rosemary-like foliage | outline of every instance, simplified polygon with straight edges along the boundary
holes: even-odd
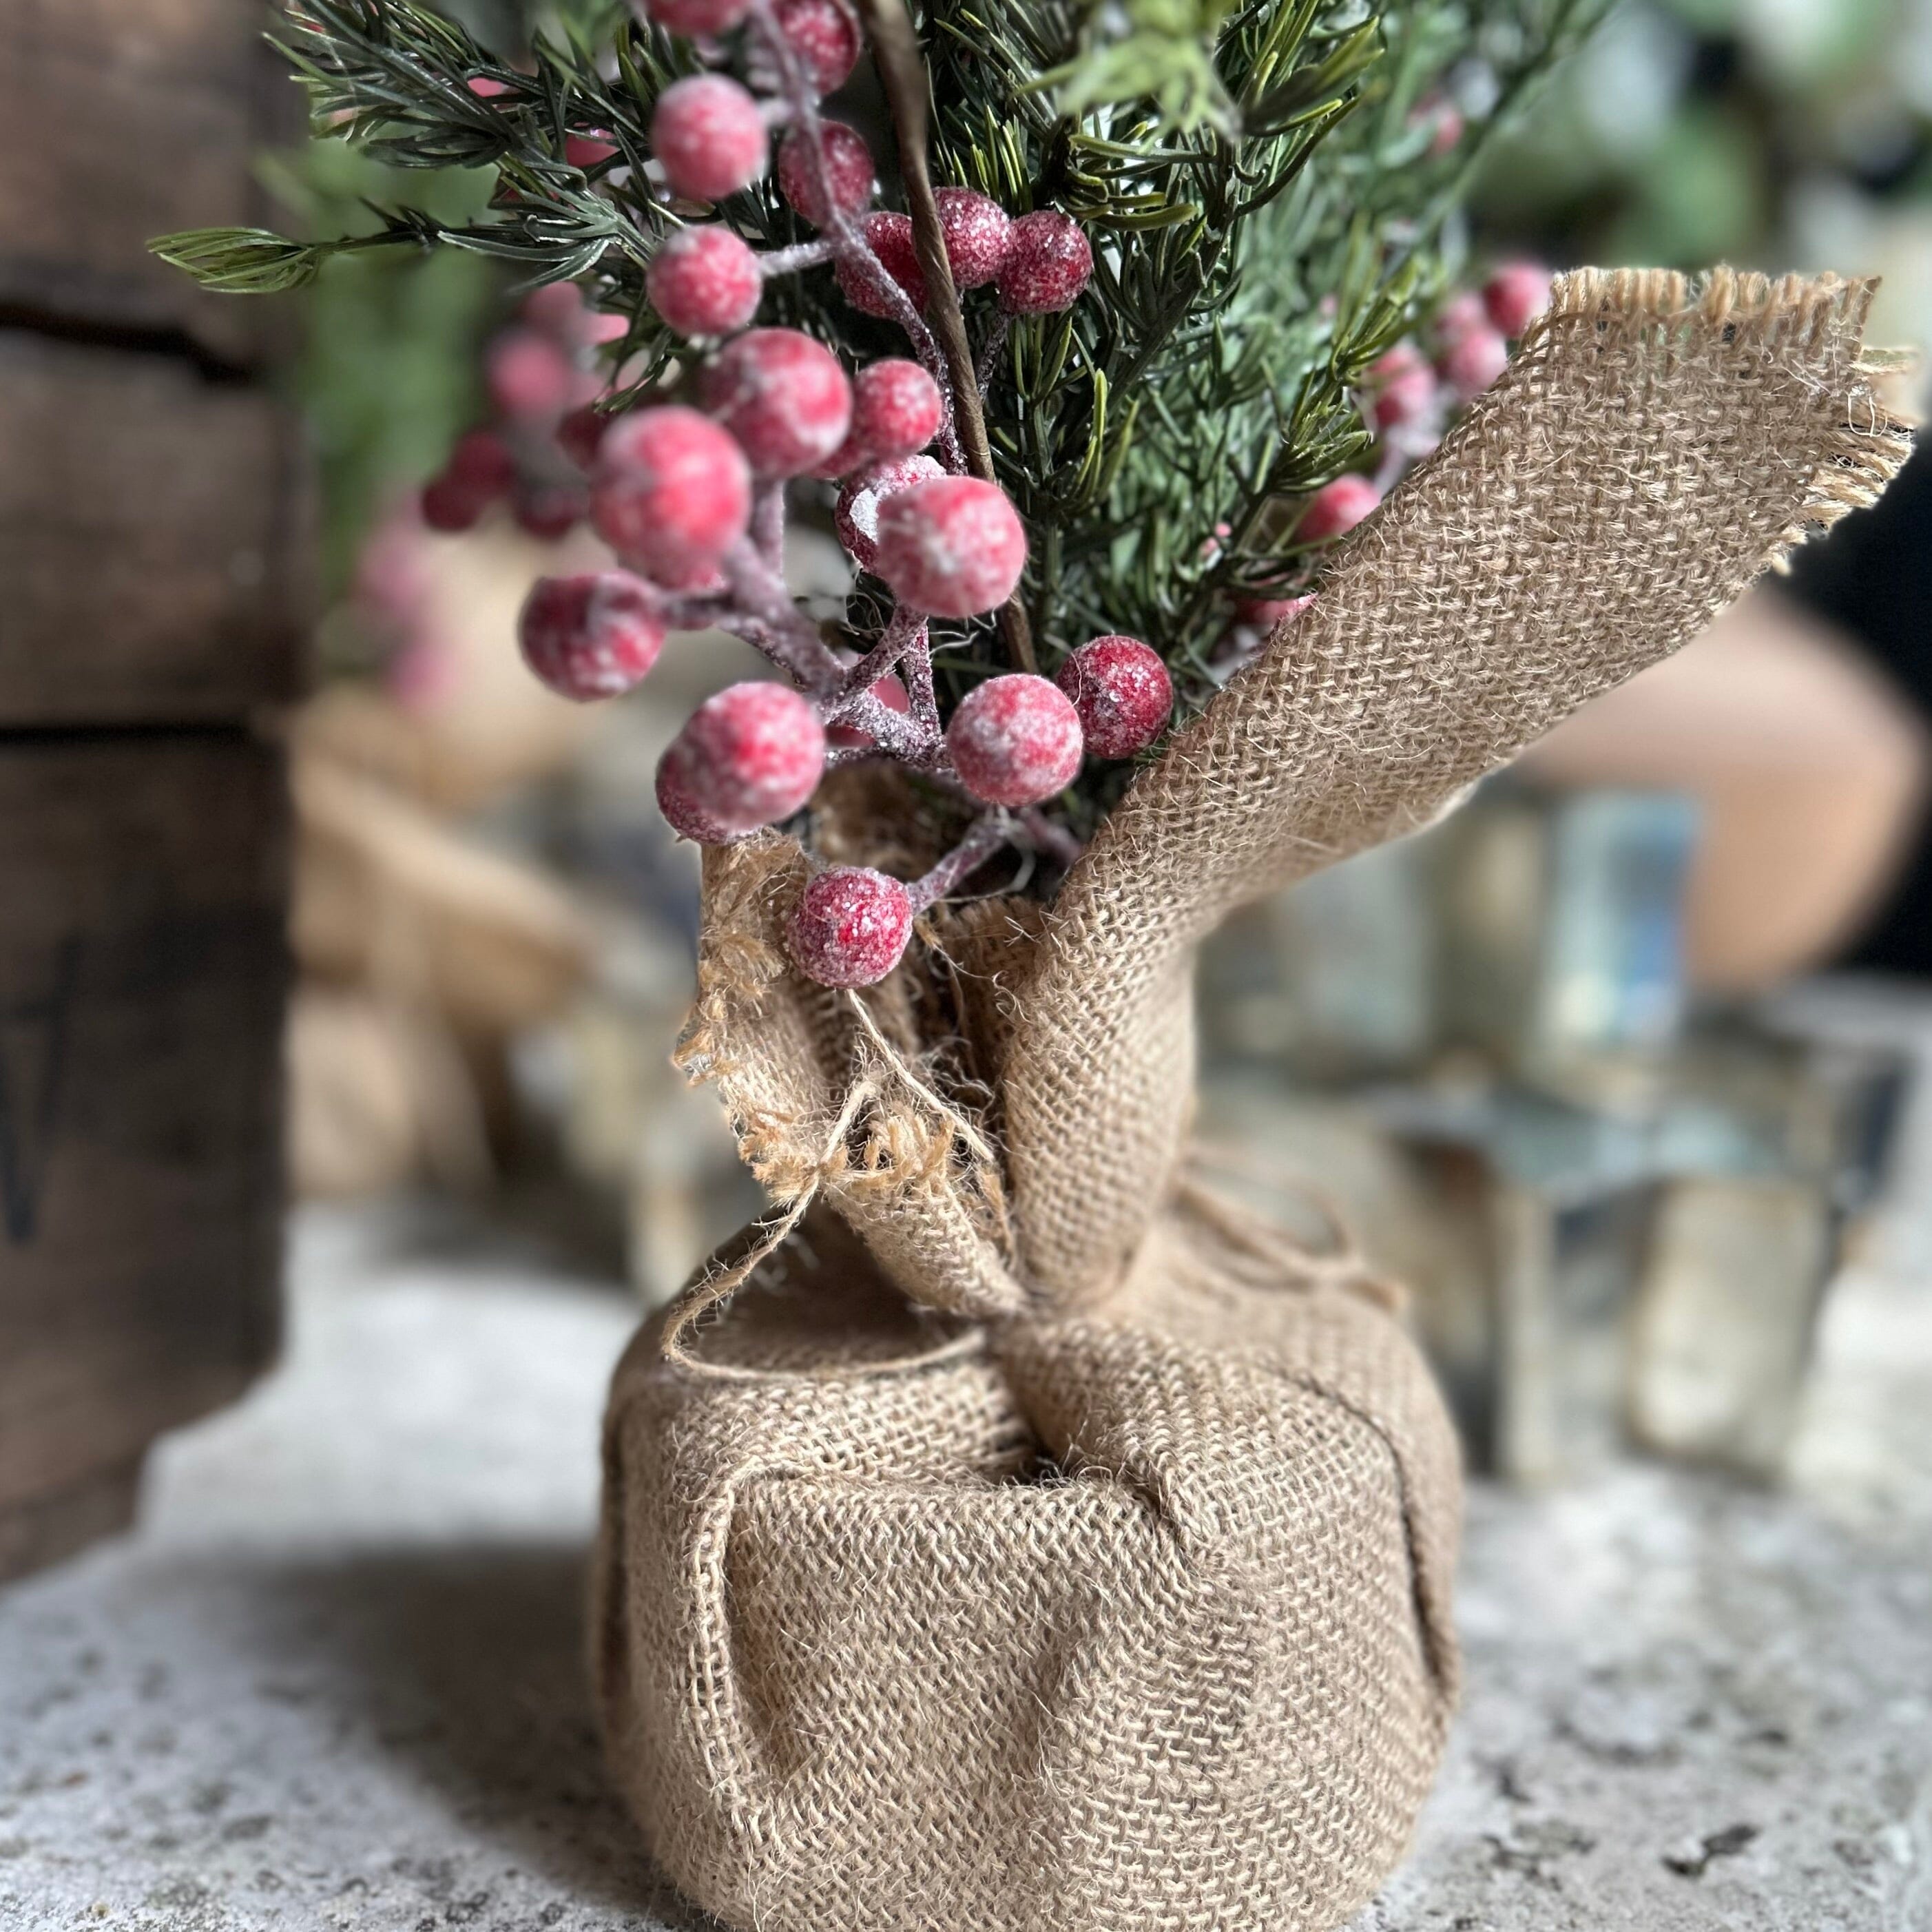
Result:
[[[1170,661],[1184,704],[1212,688],[1207,663],[1238,592],[1293,590],[1314,561],[1294,536],[1294,500],[1367,457],[1372,442],[1355,400],[1366,365],[1426,316],[1461,268],[1460,202],[1488,142],[1538,76],[1601,16],[1606,0],[915,0],[935,111],[932,178],[983,190],[1015,213],[1050,205],[1085,225],[1097,262],[1091,288],[1068,314],[1004,322],[989,290],[966,298],[968,328],[990,374],[985,405],[998,475],[1025,518],[1033,547],[1024,596],[1042,670],[1093,633],[1120,630],[1147,638]],[[379,208],[374,233],[298,242],[265,231],[197,230],[153,245],[211,288],[258,292],[301,286],[332,253],[385,245],[469,248],[515,264],[528,282],[582,278],[598,305],[627,314],[640,388],[670,374],[680,350],[642,302],[644,267],[678,217],[650,188],[647,130],[656,95],[694,62],[691,49],[638,22],[618,0],[574,0],[532,37],[530,69],[514,69],[416,0],[284,0],[274,39],[309,92],[316,130],[403,169],[494,166],[498,186],[482,218],[451,224],[409,206]],[[904,351],[896,331],[854,313],[823,269],[771,284],[763,319],[804,327],[860,356]],[[782,246],[807,237],[769,184],[760,183],[718,211],[756,246]],[[954,640],[941,664],[957,686],[998,664],[994,631],[984,622]],[[619,152],[586,172],[564,159],[566,135],[597,131]],[[1436,103],[1453,107],[1462,130],[1453,144],[1436,140]],[[862,585],[850,616],[862,633],[872,604]],[[467,84],[481,76],[506,90],[482,98]]]

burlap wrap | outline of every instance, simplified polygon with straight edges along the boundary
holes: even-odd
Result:
[[[1316,602],[1146,770],[1048,908],[1008,900],[932,918],[906,967],[863,1000],[808,986],[785,968],[778,926],[804,874],[798,848],[776,836],[707,856],[698,1001],[681,1054],[693,1076],[716,1080],[778,1211],[634,1344],[614,1381],[594,1641],[610,1756],[657,1857],[686,1894],[742,1932],[1293,1932],[1336,1924],[1369,1897],[1399,1856],[1435,1768],[1456,1676],[1448,1605],[1459,1516],[1456,1448],[1431,1384],[1378,1288],[1343,1250],[1314,1258],[1200,1186],[1184,1156],[1191,1077],[1189,964],[1198,940],[1233,906],[1414,824],[1590,697],[1672,650],[1804,533],[1876,494],[1906,452],[1859,351],[1867,286],[1589,272],[1569,277],[1503,381],[1334,557]],[[831,855],[911,866],[932,830],[861,782],[836,791],[814,835]]]

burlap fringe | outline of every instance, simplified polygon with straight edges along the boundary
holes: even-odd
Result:
[[[1694,343],[1700,334],[1726,331],[1732,343],[1755,345],[1775,358],[1798,354],[1820,359],[1828,368],[1834,356],[1850,352],[1836,382],[1822,375],[1814,381],[1817,394],[1842,395],[1846,419],[1822,440],[1810,492],[1768,550],[1762,567],[1784,574],[1792,550],[1879,499],[1909,454],[1916,424],[1884,399],[1880,383],[1915,365],[1915,352],[1866,346],[1862,338],[1879,284],[1876,278],[1772,277],[1722,266],[1696,278],[1676,271],[1582,269],[1557,279],[1550,309],[1533,322],[1522,344],[1526,351],[1549,334],[1574,325],[1652,328],[1660,351]]]

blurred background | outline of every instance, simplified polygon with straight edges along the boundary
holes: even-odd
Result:
[[[746,670],[729,639],[676,652],[624,704],[580,709],[548,694],[520,665],[513,625],[529,583],[604,556],[540,474],[484,512],[424,514],[422,495],[466,430],[580,403],[592,320],[472,254],[344,256],[298,298],[222,302],[143,254],[148,236],[195,222],[351,230],[392,184],[364,157],[302,140],[298,106],[242,5],[64,8],[0,4],[0,142],[16,172],[0,240],[0,1579],[40,1572],[135,1521],[152,1444],[240,1395],[278,1359],[290,1258],[298,1397],[257,1392],[224,1438],[195,1431],[148,1472],[148,1534],[359,1522],[348,1502],[316,1502],[316,1447],[376,1430],[329,1480],[418,1498],[426,1534],[581,1528],[598,1390],[638,1298],[656,1304],[760,1204],[710,1096],[686,1090],[668,1058],[692,986],[696,867],[652,802],[656,757],[695,700]],[[1829,1489],[1862,1522],[1932,1495],[1919,1412],[1932,1382],[1932,481],[1922,457],[1887,501],[1748,596],[1680,657],[1592,707],[1428,832],[1340,867],[1232,926],[1203,962],[1204,1154],[1224,1184],[1291,1219],[1312,1189],[1339,1207],[1376,1264],[1405,1281],[1478,1472],[1477,1614],[1517,1588],[1510,1498],[1594,1499],[1596,1532],[1555,1518],[1640,1570],[1632,1517],[1777,1526]],[[1466,237],[1473,280],[1504,261],[1742,266],[1883,275],[1872,340],[1932,344],[1932,0],[1624,0],[1486,171]],[[516,0],[445,9],[512,54],[524,27]],[[843,583],[836,547],[804,530],[791,563],[801,590]],[[428,190],[439,214],[482,208],[490,182],[453,170]],[[1885,1909],[1910,1899],[1932,1852],[1923,1818]],[[478,1388],[526,1431],[512,1444],[477,1421]],[[97,1604],[46,1598],[84,1626]]]

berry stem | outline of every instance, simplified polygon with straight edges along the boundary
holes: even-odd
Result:
[[[820,716],[826,723],[840,722],[856,700],[869,692],[874,685],[897,666],[908,650],[925,639],[926,626],[922,615],[902,605],[897,608],[878,643],[847,673],[840,688],[821,704]]]
[[[768,634],[748,639],[792,676],[800,687],[814,697],[836,687],[844,676],[845,668],[813,625],[794,602],[781,576],[766,563],[752,538],[742,537],[726,554],[721,566],[737,608]]]
[[[729,598],[714,593],[698,593],[664,597],[659,610],[668,631],[703,631],[728,622],[734,614]]]
[[[914,720],[894,711],[870,692],[862,693],[842,712],[842,722],[861,728],[874,739],[874,746],[834,752],[832,758],[850,763],[874,756],[888,755],[912,769],[943,778],[950,772],[942,738],[922,730]]]
[[[908,693],[913,718],[937,740],[941,736],[941,728],[934,686],[929,632],[923,628],[901,663],[901,676]]]
[[[1048,818],[1039,807],[1028,807],[1019,812],[1019,820],[1030,842],[1040,851],[1055,861],[1064,871],[1070,869],[1082,856],[1084,850],[1082,842],[1070,830]]]
[[[1004,308],[998,312],[982,344],[975,366],[976,388],[982,400],[990,388],[999,357],[1005,346],[1010,333],[1011,319]]]
[[[968,878],[1011,842],[1011,822],[1004,812],[991,812],[978,818],[958,844],[922,878],[907,887],[914,913],[922,912],[953,891]]]
[[[754,494],[749,536],[768,569],[782,576],[784,567],[784,539],[785,522],[785,501],[783,482],[776,481],[759,487]]]
[[[818,266],[832,260],[836,251],[830,241],[822,239],[795,244],[789,248],[766,251],[756,256],[760,272],[767,280]]]
[[[949,380],[941,385],[950,400],[948,435],[956,434],[966,472],[992,484],[998,482],[981,404],[980,386],[959,304],[928,166],[929,82],[916,35],[902,0],[856,0],[871,34],[877,66],[893,120],[902,180],[932,320]],[[1010,658],[1024,672],[1038,670],[1028,621],[1017,592],[999,610],[998,625]]]

